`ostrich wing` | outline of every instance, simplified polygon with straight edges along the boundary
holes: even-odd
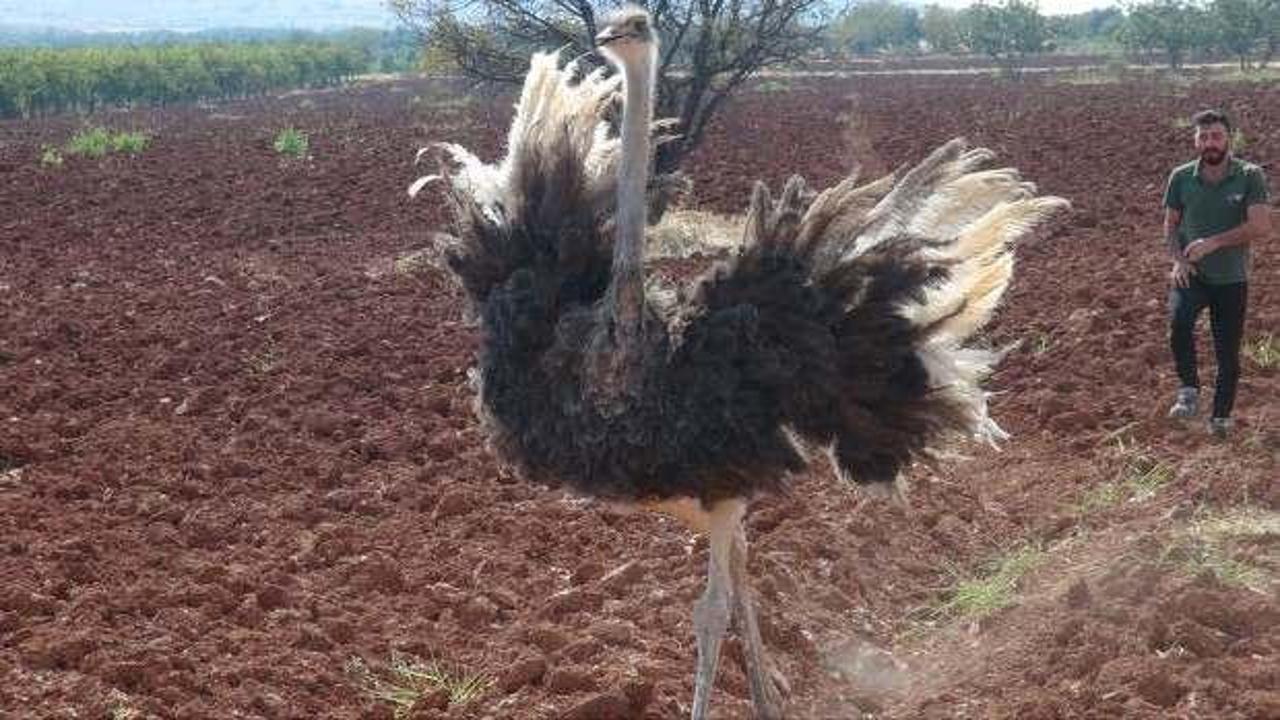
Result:
[[[530,311],[562,314],[568,305],[594,302],[608,284],[613,241],[610,225],[615,207],[620,144],[605,118],[618,99],[620,78],[598,69],[584,75],[575,62],[561,66],[558,52],[533,55],[508,134],[505,154],[496,164],[485,163],[460,145],[439,142],[419,151],[419,158],[436,153],[441,159],[439,172],[419,178],[410,188],[411,195],[440,181],[454,213],[447,261],[476,305],[483,306],[494,288],[504,285],[523,268],[533,272],[550,306]],[[660,142],[666,135],[669,121],[659,120],[653,126]],[[656,178],[655,187],[664,187],[665,178]]]
[[[754,190],[740,254],[698,281],[690,297],[680,361],[693,368],[727,352],[723,338],[730,334],[743,356],[734,363],[752,387],[765,388],[785,424],[813,442],[832,449],[832,459],[840,473],[866,483],[893,481],[899,469],[947,433],[961,433],[994,440],[1004,435],[988,415],[986,393],[978,386],[999,355],[968,344],[993,314],[1012,276],[1014,242],[1067,203],[1058,197],[1042,197],[1012,169],[982,170],[994,155],[958,139],[945,144],[916,166],[859,186],[856,176],[813,196],[800,180],[792,177],[776,201],[762,184]]]

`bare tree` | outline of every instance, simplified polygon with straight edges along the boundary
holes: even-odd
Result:
[[[828,19],[824,0],[652,0],[631,3],[646,7],[663,42],[657,66],[656,115],[678,119],[678,138],[657,147],[657,172],[675,171],[683,158],[701,142],[709,122],[725,100],[754,73],[771,65],[796,59],[819,47]],[[517,83],[523,78],[532,51],[562,47],[574,55],[591,52],[600,13],[624,4],[615,0],[598,5],[582,0],[386,0],[403,23],[417,33],[429,47],[450,59],[466,76],[479,81]]]

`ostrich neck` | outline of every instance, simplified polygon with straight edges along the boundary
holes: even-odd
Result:
[[[621,130],[622,153],[619,167],[616,236],[613,258],[611,297],[619,350],[625,354],[634,349],[641,335],[641,325],[644,314],[644,241],[647,222],[647,189],[650,161],[650,129],[652,114],[653,62],[647,55],[643,61],[624,65],[625,102]]]

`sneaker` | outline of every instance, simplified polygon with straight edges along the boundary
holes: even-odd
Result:
[[[1215,439],[1225,440],[1233,426],[1233,420],[1229,417],[1214,417],[1209,420],[1208,426],[1209,432]]]
[[[1193,387],[1182,387],[1177,392],[1175,402],[1168,412],[1168,417],[1176,419],[1184,419],[1194,417],[1198,411],[1198,389]]]

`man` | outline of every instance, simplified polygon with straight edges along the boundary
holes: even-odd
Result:
[[[1199,393],[1194,334],[1196,320],[1203,309],[1208,307],[1218,369],[1209,428],[1214,437],[1225,438],[1232,425],[1231,416],[1239,374],[1239,359],[1247,300],[1247,279],[1250,243],[1270,237],[1271,221],[1265,177],[1260,167],[1234,157],[1231,152],[1231,123],[1223,111],[1205,110],[1194,115],[1194,145],[1199,158],[1177,168],[1170,174],[1164,198],[1164,231],[1173,262],[1170,277],[1171,346],[1181,384],[1169,415],[1181,420],[1198,414]]]

